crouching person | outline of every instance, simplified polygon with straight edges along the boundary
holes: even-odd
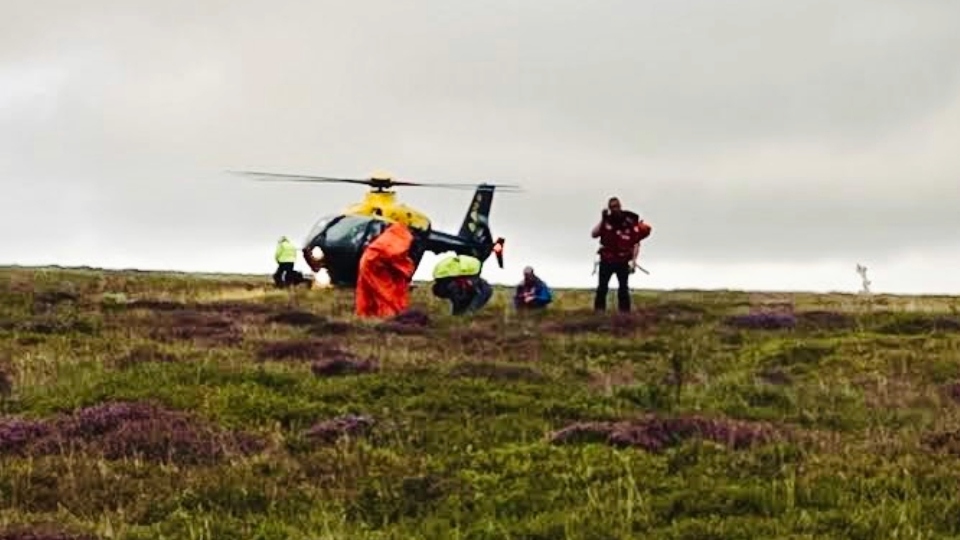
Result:
[[[523,280],[516,288],[514,299],[514,306],[518,309],[539,309],[544,308],[552,302],[553,295],[551,290],[544,281],[537,276],[532,268],[528,266],[524,269]]]
[[[434,282],[432,289],[434,296],[451,301],[451,311],[453,315],[461,315],[479,310],[488,303],[493,293],[492,287],[480,275],[482,268],[482,262],[477,258],[465,255],[458,255],[445,258],[436,264],[433,273]]]

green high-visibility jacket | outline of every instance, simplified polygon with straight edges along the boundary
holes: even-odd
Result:
[[[275,259],[277,263],[289,263],[296,262],[297,253],[297,249],[295,245],[287,239],[285,239],[278,243],[275,254]]]
[[[466,255],[446,257],[435,265],[433,272],[433,276],[434,280],[453,277],[477,276],[481,273],[482,267],[482,262],[478,259],[474,257]]]

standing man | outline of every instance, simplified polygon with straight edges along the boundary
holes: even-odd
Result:
[[[618,281],[618,307],[620,312],[630,312],[629,275],[635,271],[639,252],[640,241],[649,236],[652,230],[636,213],[623,210],[618,197],[611,197],[608,202],[608,207],[602,213],[602,220],[592,229],[591,238],[599,238],[601,246],[598,251],[600,257],[598,286],[595,293],[594,310],[605,311],[610,278],[615,274]]]
[[[273,276],[274,283],[279,288],[284,288],[291,272],[293,271],[296,260],[297,250],[296,246],[285,236],[281,236],[278,242],[275,253],[275,260],[278,266],[276,271]]]

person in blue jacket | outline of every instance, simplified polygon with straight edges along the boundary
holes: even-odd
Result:
[[[523,276],[523,280],[516,288],[514,299],[514,304],[517,309],[537,309],[544,308],[552,302],[553,294],[551,290],[545,282],[537,276],[532,268],[528,266],[524,269]]]

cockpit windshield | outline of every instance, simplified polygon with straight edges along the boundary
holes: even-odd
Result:
[[[375,220],[365,216],[346,215],[332,223],[323,233],[324,239],[324,244],[327,248],[344,249],[359,251],[362,247],[367,237],[369,225]]]
[[[320,218],[313,226],[310,230],[303,244],[305,246],[309,246],[330,222],[338,216],[336,215],[328,215]]]

